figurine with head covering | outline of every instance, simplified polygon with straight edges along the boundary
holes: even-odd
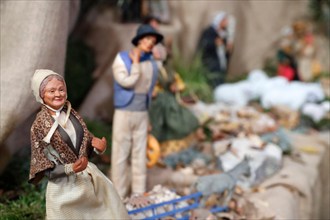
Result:
[[[114,79],[114,104],[115,110],[113,120],[111,173],[113,182],[121,198],[127,197],[130,193],[136,195],[142,195],[146,190],[146,156],[147,138],[149,122],[148,109],[151,102],[153,89],[157,80],[159,66],[162,66],[161,61],[157,60],[153,57],[152,50],[157,43],[161,42],[163,36],[151,26],[147,24],[143,24],[138,27],[136,34],[131,41],[134,47],[128,51],[122,51],[118,53],[113,63],[112,67]],[[131,169],[128,164],[129,158],[131,162]],[[130,179],[130,172],[132,177]]]
[[[198,44],[197,49],[197,53],[200,53],[202,62],[208,73],[205,75],[213,89],[219,85],[225,82],[226,75],[228,70],[229,60],[231,54],[233,50],[233,43],[235,27],[235,20],[233,16],[224,11],[220,11],[214,16],[212,21],[210,25],[202,31]]]
[[[46,216],[50,219],[85,219],[106,218],[123,219],[128,217],[127,212],[111,182],[94,164],[88,161],[88,157],[94,152],[100,154],[104,152],[107,144],[105,138],[100,139],[93,136],[88,130],[86,125],[80,115],[72,108],[70,103],[67,99],[66,84],[62,76],[48,69],[40,69],[35,71],[31,81],[31,87],[34,95],[37,101],[42,104],[41,109],[31,127],[31,156],[29,182],[37,185],[45,175],[48,179],[46,195]]]

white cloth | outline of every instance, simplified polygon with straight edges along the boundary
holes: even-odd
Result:
[[[87,168],[83,171],[63,178],[59,178],[48,182],[46,196],[46,219],[94,219],[130,219],[127,212],[111,182],[93,163],[89,162]]]
[[[228,24],[227,28],[228,38],[227,37],[228,43],[233,43],[234,41],[235,36],[236,20],[234,16],[230,14],[228,16]]]
[[[320,103],[322,104],[311,103],[307,103],[303,106],[301,111],[302,113],[303,114],[309,116],[314,122],[318,122],[322,120],[327,115],[329,111],[329,107],[330,103],[325,101],[326,102]]]
[[[221,69],[223,70],[227,69],[227,63],[226,50],[225,45],[219,45],[221,46],[217,46],[217,54],[219,58],[220,66]]]
[[[70,138],[72,143],[76,149],[77,146],[76,145],[76,132],[74,127],[70,119],[68,119],[66,123],[65,122],[66,115],[65,112],[62,111],[58,117],[57,118],[58,121],[60,126],[63,128]],[[54,115],[53,117],[55,118]],[[65,124],[65,127],[64,125]]]
[[[250,101],[256,99],[260,99],[262,107],[267,109],[279,105],[286,106],[294,110],[299,110],[305,103],[322,101],[325,96],[320,83],[291,82],[289,82],[283,77],[274,77],[270,78],[261,70],[252,70],[247,79],[234,83],[228,83],[220,85],[214,89],[214,100],[217,102],[221,102],[232,105],[245,106]]]
[[[227,17],[227,13],[223,11],[221,11],[215,15],[212,22],[212,26],[217,32],[219,28],[219,25],[222,21],[224,19]]]

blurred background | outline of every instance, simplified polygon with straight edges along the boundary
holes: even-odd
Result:
[[[247,80],[250,73],[255,70],[262,71],[267,77],[284,76],[291,73],[283,62],[283,56],[289,55],[297,64],[295,70],[300,72],[300,82],[318,84],[322,90],[323,98],[317,99],[317,103],[329,100],[330,75],[329,50],[330,24],[330,4],[328,0],[268,1],[249,0],[243,1],[221,1],[137,0],[117,0],[17,1],[1,0],[1,82],[0,147],[0,215],[7,219],[42,219],[44,214],[44,196],[45,182],[36,188],[27,184],[30,154],[29,131],[39,106],[34,100],[30,87],[30,80],[35,70],[43,68],[51,69],[65,77],[68,88],[68,98],[72,104],[86,120],[89,129],[97,136],[105,136],[111,142],[111,127],[113,110],[112,97],[112,86],[113,82],[111,66],[117,51],[131,49],[131,40],[146,15],[156,16],[160,20],[159,30],[165,37],[164,44],[171,59],[175,70],[185,83],[186,88],[182,95],[183,99],[189,100],[193,96],[206,103],[220,102],[225,101],[216,91],[226,94],[220,87],[211,88],[205,76],[208,71],[198,55],[197,47],[202,33],[211,24],[218,11],[224,11],[231,15],[234,20],[233,48],[231,50],[223,84],[233,84]],[[313,114],[304,114],[304,123],[318,131],[329,131],[329,109],[320,120],[313,120]],[[104,157],[95,158],[106,173],[109,168],[109,149]],[[289,110],[301,113],[302,104]],[[302,63],[306,65],[301,72],[298,66]],[[285,54],[289,49],[295,52]],[[270,105],[262,107],[269,109]],[[307,73],[302,74],[308,68]]]

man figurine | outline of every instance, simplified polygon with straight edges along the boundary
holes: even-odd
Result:
[[[112,66],[114,77],[114,104],[115,110],[113,120],[112,153],[112,160],[111,174],[113,182],[122,200],[131,193],[134,195],[142,195],[146,190],[146,165],[147,161],[146,154],[148,128],[149,124],[148,113],[148,107],[150,106],[152,93],[154,87],[157,80],[159,65],[152,55],[152,50],[155,45],[162,41],[163,36],[157,32],[154,28],[149,25],[144,24],[139,26],[136,35],[132,40],[132,44],[136,46],[129,51],[123,51],[118,53]],[[131,173],[129,169],[129,161],[130,163]]]

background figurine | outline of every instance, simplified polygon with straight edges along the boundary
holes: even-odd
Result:
[[[299,80],[299,77],[297,63],[295,55],[294,57],[293,42],[293,32],[292,28],[288,27],[284,29],[283,29],[279,43],[279,47],[277,53],[277,58],[278,64],[277,69],[278,75],[284,77],[289,81],[295,80]]]
[[[37,184],[44,176],[48,176],[48,180],[46,195],[46,219],[53,219],[128,219],[128,214],[110,180],[92,163],[88,161],[88,157],[94,152],[99,154],[104,152],[107,144],[105,138],[100,139],[93,136],[88,130],[83,120],[75,110],[71,108],[71,104],[67,99],[66,85],[64,79],[58,74],[50,70],[42,69],[35,72],[32,79],[31,86],[36,100],[42,104],[41,110],[37,115],[31,129],[31,159],[29,181],[31,183]]]
[[[112,66],[114,77],[114,105],[115,109],[113,121],[112,154],[112,160],[111,174],[113,182],[122,199],[128,196],[130,192],[134,195],[142,195],[146,190],[146,152],[148,128],[149,124],[148,113],[148,108],[151,102],[153,89],[157,80],[158,72],[158,67],[162,63],[153,59],[152,52],[153,47],[163,39],[163,36],[157,32],[154,28],[149,25],[144,24],[139,26],[136,35],[132,40],[132,43],[135,47],[129,51],[123,51],[117,54]],[[129,168],[129,163],[131,163],[131,171]],[[130,170],[132,178],[130,180]]]
[[[227,194],[224,200],[223,205],[227,205],[233,195],[236,184],[240,177],[244,175],[246,176],[250,176],[251,172],[250,168],[249,163],[250,158],[245,157],[243,161],[227,172],[222,173],[218,174],[208,175],[199,177],[193,185],[197,191],[202,193],[203,197],[201,202],[202,206],[204,206],[209,196],[213,194],[221,194],[227,190]]]
[[[152,51],[153,57],[156,60],[162,61],[163,65],[159,66],[159,72],[157,82],[153,92],[153,101],[149,113],[149,117],[152,128],[151,134],[156,137],[157,140],[161,142],[169,140],[178,140],[183,138],[195,131],[199,125],[198,120],[185,106],[178,101],[181,92],[185,89],[185,85],[179,74],[173,70],[173,63],[170,48],[171,40],[167,41],[168,45],[164,45],[165,37],[164,40],[154,46]],[[144,24],[148,24],[158,31],[161,23],[160,19],[158,17],[150,15],[145,17]]]
[[[200,53],[203,64],[208,71],[207,77],[210,85],[214,88],[221,84],[225,82],[226,75],[228,70],[229,62],[230,57],[233,51],[234,45],[234,37],[236,22],[234,17],[223,11],[217,13],[213,20],[211,25],[204,30],[201,34],[197,47],[197,53]]]

